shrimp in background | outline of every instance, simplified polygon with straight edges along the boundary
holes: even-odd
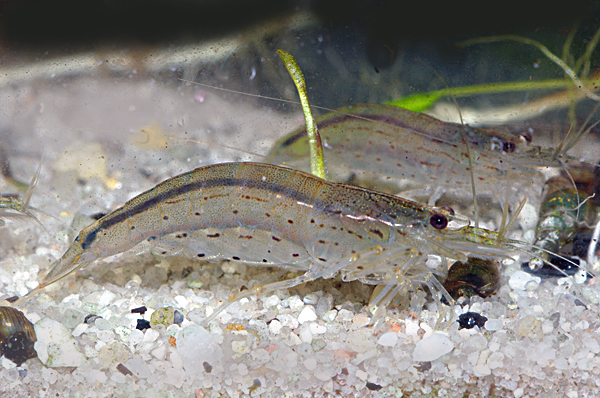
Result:
[[[378,187],[387,186],[386,190],[395,193],[428,187],[430,196],[435,190],[448,191],[461,197],[472,196],[471,172],[474,176],[476,191],[498,200],[498,187],[510,184],[513,190],[529,186],[534,181],[543,181],[537,167],[560,167],[564,164],[578,164],[577,159],[563,153],[556,155],[554,149],[531,145],[530,134],[513,135],[490,130],[443,122],[425,115],[386,105],[362,104],[336,110],[317,119],[320,133],[324,143],[324,156],[330,180]],[[301,127],[278,141],[268,155],[266,162],[306,170],[308,166],[308,149],[305,128]]]

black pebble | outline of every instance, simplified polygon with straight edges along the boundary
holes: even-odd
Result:
[[[148,309],[144,306],[140,307],[134,309],[131,309],[131,313],[137,313],[143,315],[147,310]]]
[[[149,329],[151,328],[150,323],[149,321],[142,319],[138,319],[136,329],[144,331],[143,330]]]
[[[383,387],[374,383],[368,382],[367,381],[366,386],[369,390],[376,391],[380,390]]]
[[[207,373],[211,373],[213,367],[209,363],[205,361],[204,363],[203,361],[203,366],[204,368]]]
[[[92,324],[94,323],[96,319],[101,318],[103,317],[96,315],[92,314],[88,314],[84,319],[84,322],[87,324]]]
[[[177,310],[175,310],[174,313],[174,324],[180,325],[183,322],[184,318],[183,314]]]
[[[482,328],[485,323],[488,319],[486,317],[479,314],[475,312],[469,312],[462,314],[458,317],[459,329],[468,328],[466,329],[471,329],[476,326]]]

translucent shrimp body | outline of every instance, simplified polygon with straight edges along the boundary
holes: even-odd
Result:
[[[55,262],[39,287],[19,300],[17,304],[72,272],[99,259],[126,251],[141,243],[147,243],[157,254],[186,256],[204,260],[226,259],[259,265],[279,266],[305,272],[300,277],[259,287],[254,293],[290,287],[321,277],[329,278],[341,272],[344,280],[359,280],[372,284],[387,284],[392,288],[423,283],[435,289],[439,284],[425,263],[429,254],[463,260],[470,254],[480,257],[505,258],[505,245],[494,232],[468,226],[468,220],[444,208],[431,207],[393,196],[343,184],[331,183],[300,171],[258,163],[226,163],[199,168],[165,181],[129,201],[123,206],[82,230],[62,258]]]
[[[390,106],[370,104],[360,104],[336,110],[317,119],[320,134],[324,143],[324,156],[330,180],[342,182],[358,179],[358,185],[368,184],[372,186],[375,181],[388,185],[392,183],[396,187],[395,192],[426,187],[445,187],[468,196],[472,195],[471,187],[469,155],[470,153],[478,192],[497,193],[498,184],[511,179],[511,184],[524,186],[539,176],[536,166],[560,167],[559,161],[553,158],[554,150],[530,145],[531,138],[525,135],[519,136],[478,128],[443,122],[425,115]],[[278,164],[306,171],[308,167],[308,148],[305,128],[301,127],[277,142],[267,157],[266,163]],[[576,160],[562,154],[558,159],[563,162]]]

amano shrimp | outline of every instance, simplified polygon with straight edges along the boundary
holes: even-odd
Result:
[[[528,133],[516,135],[440,121],[426,115],[386,105],[360,104],[344,108],[326,114],[316,119],[324,145],[324,156],[328,172],[328,179],[339,182],[355,181],[359,185],[391,186],[392,193],[423,188],[443,189],[461,195],[472,195],[470,174],[474,174],[477,192],[497,197],[499,186],[505,186],[509,180],[512,187],[517,188],[528,185],[537,178],[542,182],[542,178],[537,168],[541,166],[561,167],[561,163],[577,164],[578,160],[565,154],[554,155],[555,149],[531,145],[532,138]],[[290,167],[306,171],[308,166],[308,148],[305,128],[301,127],[278,141],[267,156],[266,162]]]
[[[450,297],[425,264],[431,254],[446,259],[466,260],[469,255],[484,258],[504,259],[515,242],[503,240],[497,233],[469,225],[469,220],[448,209],[428,206],[394,196],[340,183],[331,183],[300,171],[259,163],[225,163],[202,167],[167,180],[132,199],[116,210],[83,229],[61,258],[54,263],[39,286],[15,303],[21,304],[34,294],[71,273],[100,259],[126,251],[139,244],[148,244],[156,254],[185,256],[203,260],[217,260],[224,259],[252,264],[282,267],[304,273],[296,278],[260,286],[231,296],[229,303],[243,297],[291,287],[319,278],[331,278],[340,272],[344,281],[358,280],[368,284],[386,285],[375,301],[379,305],[386,305],[394,297],[417,285],[424,285],[434,292],[440,292],[451,302]]]

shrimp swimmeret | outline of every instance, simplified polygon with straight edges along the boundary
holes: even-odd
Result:
[[[203,260],[224,259],[258,265],[278,266],[304,273],[296,278],[260,286],[231,296],[228,304],[243,297],[291,287],[319,278],[331,278],[340,272],[344,281],[358,280],[368,284],[386,285],[374,301],[375,305],[387,305],[394,296],[405,293],[411,286],[423,285],[452,301],[425,263],[430,254],[440,256],[445,264],[447,259],[465,260],[470,256],[495,259],[506,259],[510,250],[519,250],[520,242],[504,239],[498,233],[470,226],[467,218],[456,215],[451,209],[428,206],[394,196],[340,183],[331,183],[300,171],[259,163],[223,163],[199,168],[167,180],[132,199],[123,206],[83,229],[62,257],[54,263],[39,286],[15,303],[20,304],[36,293],[74,271],[97,260],[126,251],[145,241],[156,254],[185,256]]]

